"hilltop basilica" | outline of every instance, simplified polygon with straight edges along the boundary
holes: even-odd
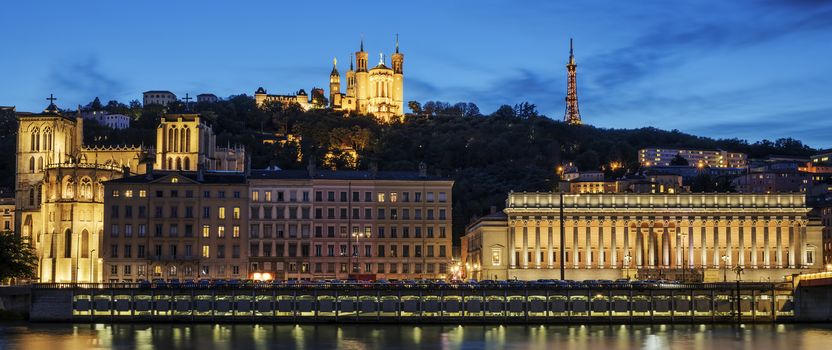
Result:
[[[334,60],[329,82],[329,107],[338,111],[371,115],[383,122],[389,122],[403,118],[404,112],[403,83],[403,69],[404,55],[400,52],[397,38],[394,52],[390,57],[390,67],[387,66],[385,54],[380,53],[378,62],[375,66],[368,68],[369,54],[364,49],[363,39],[360,44],[360,49],[352,55],[349,70],[345,73],[346,85],[346,91],[341,93],[341,77],[337,67],[337,60]],[[267,102],[296,103],[306,110],[326,107],[322,97],[323,90],[318,88],[312,89],[312,99],[308,98],[304,90],[300,90],[296,95],[270,95],[261,87],[255,92],[255,99],[258,106],[262,106]],[[354,55],[355,65],[352,58]]]
[[[80,115],[72,116],[61,113],[50,96],[50,105],[40,114],[19,114],[17,146],[15,229],[24,238],[30,239],[38,255],[38,273],[41,282],[83,282],[100,281],[102,277],[102,259],[100,246],[104,230],[103,217],[104,181],[152,171],[154,160],[157,168],[168,170],[194,170],[201,168],[212,170],[243,171],[245,164],[245,151],[242,147],[217,148],[212,129],[195,114],[169,115],[161,119],[157,132],[156,148],[141,146],[94,147],[83,144],[83,120]]]

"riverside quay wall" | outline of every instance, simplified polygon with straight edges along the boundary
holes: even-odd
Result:
[[[369,284],[338,285],[328,284],[293,286],[260,286],[229,288],[142,288],[135,284],[43,284],[33,286],[29,320],[48,322],[251,322],[261,323],[278,322],[332,322],[497,323],[708,323],[794,321],[796,316],[793,288],[789,283],[729,283],[655,285],[647,286],[631,284],[591,287],[571,287],[549,286],[544,287],[480,286],[396,286]]]

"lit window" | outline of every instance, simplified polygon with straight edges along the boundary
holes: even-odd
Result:
[[[224,238],[225,236],[225,226],[222,226],[222,225],[218,227],[218,238]]]
[[[397,194],[398,193],[394,192],[390,194],[390,202],[394,203],[397,202]]]
[[[493,266],[497,266],[501,265],[501,249],[492,249],[492,254],[491,258]]]
[[[119,197],[120,195],[120,194],[119,190],[112,190],[111,194],[113,198],[114,197]]]
[[[239,238],[240,236],[240,226],[238,225],[234,225],[232,229],[232,237],[235,238]]]
[[[385,200],[385,194],[383,193],[378,193],[377,196],[377,201],[380,202],[384,202]]]
[[[218,218],[220,219],[224,219],[226,218],[225,213],[225,209],[224,207],[220,207],[219,209]]]
[[[240,208],[238,207],[234,207],[233,210],[233,219],[240,219]]]
[[[131,190],[126,190],[125,193],[125,197],[130,198],[134,197],[133,196],[133,191]]]
[[[173,178],[172,178],[170,182],[173,183],[178,183],[179,181],[179,179],[175,177]]]
[[[210,236],[210,226],[208,225],[203,225],[202,232],[202,237],[207,238],[211,237]]]
[[[210,258],[210,247],[207,245],[203,245],[202,248],[202,257],[205,258]]]
[[[146,190],[140,190],[139,193],[139,197],[141,198],[145,198],[146,196]]]

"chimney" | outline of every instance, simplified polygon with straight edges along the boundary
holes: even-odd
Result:
[[[198,164],[197,169],[196,180],[199,182],[204,182],[204,165],[202,164]]]
[[[424,162],[420,162],[418,167],[419,177],[423,178],[427,177],[427,167],[425,163]]]
[[[316,175],[316,165],[314,156],[309,156],[308,159],[307,169],[308,175],[310,178],[314,178]]]
[[[152,180],[154,176],[154,164],[151,160],[151,162],[146,163],[146,179],[148,180]]]

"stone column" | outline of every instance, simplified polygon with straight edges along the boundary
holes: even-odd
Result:
[[[662,249],[662,267],[666,268],[670,267],[670,249],[669,228],[669,224],[668,220],[663,222],[662,243],[661,241]]]
[[[776,232],[776,268],[782,268],[783,264],[783,257],[782,234],[782,221],[777,221]]]
[[[758,220],[757,222],[756,218],[751,221],[751,263],[751,268],[758,268],[757,257],[758,253],[757,244],[757,226]]]
[[[528,243],[528,229],[529,221],[523,221],[522,242],[522,250],[521,261],[523,269],[527,269],[529,264],[529,258],[528,254],[529,250]]]
[[[604,236],[605,226],[603,220],[599,219],[598,234],[598,260],[597,258],[598,264],[598,268],[602,268],[605,266],[605,262],[606,258],[604,254],[605,249],[604,240]]]
[[[512,269],[516,268],[515,235],[516,231],[515,222],[510,221],[509,224],[508,250],[509,252],[509,268]]]
[[[623,259],[630,254],[630,247],[629,230],[630,232],[629,225],[629,219],[625,217],[624,224],[624,237],[623,235],[624,244],[622,253],[624,254],[622,258]],[[630,264],[632,264],[634,258],[636,257],[634,255],[630,255]],[[625,266],[629,267],[630,266],[624,265],[621,266]]]
[[[591,235],[591,218],[586,221],[585,245],[584,251],[585,253],[585,268],[591,268],[593,259],[592,258]]]
[[[553,227],[555,224],[555,222],[550,220],[548,221],[547,248],[547,264],[550,269],[554,268],[554,244],[555,244],[554,240]]]
[[[636,244],[635,252],[636,266],[640,268],[644,266],[643,251],[643,236],[641,232],[641,222],[636,220],[636,227],[634,233],[636,237],[635,245]]]
[[[573,266],[575,268],[579,268],[579,262],[578,255],[579,257],[578,232],[579,229],[578,224],[579,220],[573,220],[573,245],[572,250],[573,256],[572,254]]]
[[[770,243],[770,233],[769,235],[771,221],[767,220],[763,220],[764,226],[763,230],[764,250],[763,258],[764,262],[764,268],[768,268],[771,266],[770,255],[771,250]]]
[[[617,262],[618,258],[617,245],[617,221],[614,216],[611,223],[611,231],[610,254],[610,258],[609,267],[614,268],[618,266]]]
[[[800,251],[799,257],[800,261],[799,266],[800,268],[804,268],[808,267],[808,262],[806,259],[806,249],[807,243],[806,245],[807,233],[806,223],[807,222],[803,221],[798,224],[799,236],[799,253]]]
[[[541,239],[540,224],[540,220],[535,220],[535,245],[534,252],[535,256],[534,259],[536,268],[540,269],[542,264],[541,253]]]
[[[713,220],[713,240],[714,244],[713,249],[713,256],[712,263],[714,267],[719,267],[721,264],[720,260],[721,258],[720,248],[719,241],[719,226],[720,220]]]
[[[648,236],[648,265],[651,269],[655,267],[656,259],[656,242],[654,229],[655,221],[649,221]]]
[[[707,255],[708,255],[707,248],[707,237],[706,233],[707,219],[703,218],[701,221],[700,233],[701,243],[701,265],[704,269],[708,264]]]
[[[741,220],[738,228],[739,232],[738,255],[738,263],[740,267],[745,267],[745,241],[744,232],[745,224],[748,220]]]
[[[726,264],[726,268],[730,268],[733,264],[733,246],[732,231],[732,220],[727,220],[726,223],[726,229],[725,233],[726,243],[725,254],[728,256],[728,260],[724,263]]]
[[[687,239],[688,239],[687,252],[688,258],[687,256],[686,268],[691,268],[695,265],[694,256],[695,258],[694,237],[694,220],[689,220],[688,235]]]
[[[795,230],[793,221],[788,221],[788,235],[789,243],[788,250],[789,248],[788,255],[789,253],[788,260],[788,268],[795,268],[795,250],[796,246],[795,241]]]
[[[676,220],[676,227],[674,231],[675,241],[675,268],[684,267],[682,260],[683,255],[686,253],[683,248],[683,242],[681,232],[679,225],[680,225],[680,221]]]

